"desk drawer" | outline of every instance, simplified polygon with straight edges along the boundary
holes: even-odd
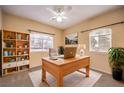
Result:
[[[75,71],[78,70],[78,66],[77,62],[73,62],[75,63],[68,64],[63,66],[62,69],[63,75],[66,75]]]
[[[79,69],[86,66],[90,64],[90,62],[88,58],[86,59],[85,59],[77,61],[77,64]]]
[[[89,59],[90,58],[85,58],[87,59],[84,59],[77,61],[64,65],[63,64],[62,71],[63,75],[66,75],[71,73],[77,70],[82,68],[83,67],[89,66],[88,65],[90,64]]]

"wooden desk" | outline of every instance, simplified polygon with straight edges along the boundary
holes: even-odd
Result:
[[[63,80],[64,76],[65,76],[71,73],[76,71],[86,74],[86,77],[89,77],[89,71],[90,61],[90,57],[86,56],[82,57],[79,57],[66,59],[52,60],[47,57],[48,58],[43,58],[42,61],[42,82],[45,82],[49,85],[46,79],[46,71],[51,74],[56,78],[58,88],[59,86],[63,86]],[[83,68],[84,66],[86,69],[86,73],[79,70],[79,69]]]

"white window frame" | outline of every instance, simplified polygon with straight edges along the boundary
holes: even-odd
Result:
[[[107,50],[112,46],[112,29],[107,27],[106,28],[102,28],[94,30],[92,30],[89,34],[89,51],[92,52],[102,53],[106,53],[109,51]],[[91,43],[91,37],[98,37],[99,38],[101,36],[107,36],[107,35],[111,36],[109,37],[110,43],[109,41],[110,44],[109,45],[110,47],[108,47],[108,49],[103,50],[102,49],[101,50],[99,46],[100,44],[99,42],[98,49],[99,50],[94,50],[91,45],[92,41]]]
[[[32,49],[31,44],[31,35],[32,33],[36,34],[40,34],[45,36],[49,36],[52,37],[52,47],[49,48],[53,48],[54,42],[54,35],[50,34],[48,34],[40,32],[31,31],[30,34],[30,52],[39,52],[44,51],[42,52],[46,52],[50,49]],[[46,40],[45,38],[44,40]],[[43,44],[42,46],[44,46]]]

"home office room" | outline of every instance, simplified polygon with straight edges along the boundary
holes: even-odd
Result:
[[[0,87],[62,87],[124,87],[124,44],[123,40],[124,30],[124,5],[0,5],[0,46],[0,53]]]

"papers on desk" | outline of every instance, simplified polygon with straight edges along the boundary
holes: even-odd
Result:
[[[55,60],[59,59],[57,58],[59,57],[53,56],[51,57],[50,58],[50,59]]]
[[[50,57],[50,59],[55,61],[58,62],[64,62],[64,59],[62,58],[57,57],[59,56],[53,56],[55,57]]]
[[[55,61],[58,62],[64,62],[64,60],[60,58],[59,58]]]
[[[58,56],[54,56],[48,57],[52,60],[63,61],[64,57],[64,55],[60,55]]]

